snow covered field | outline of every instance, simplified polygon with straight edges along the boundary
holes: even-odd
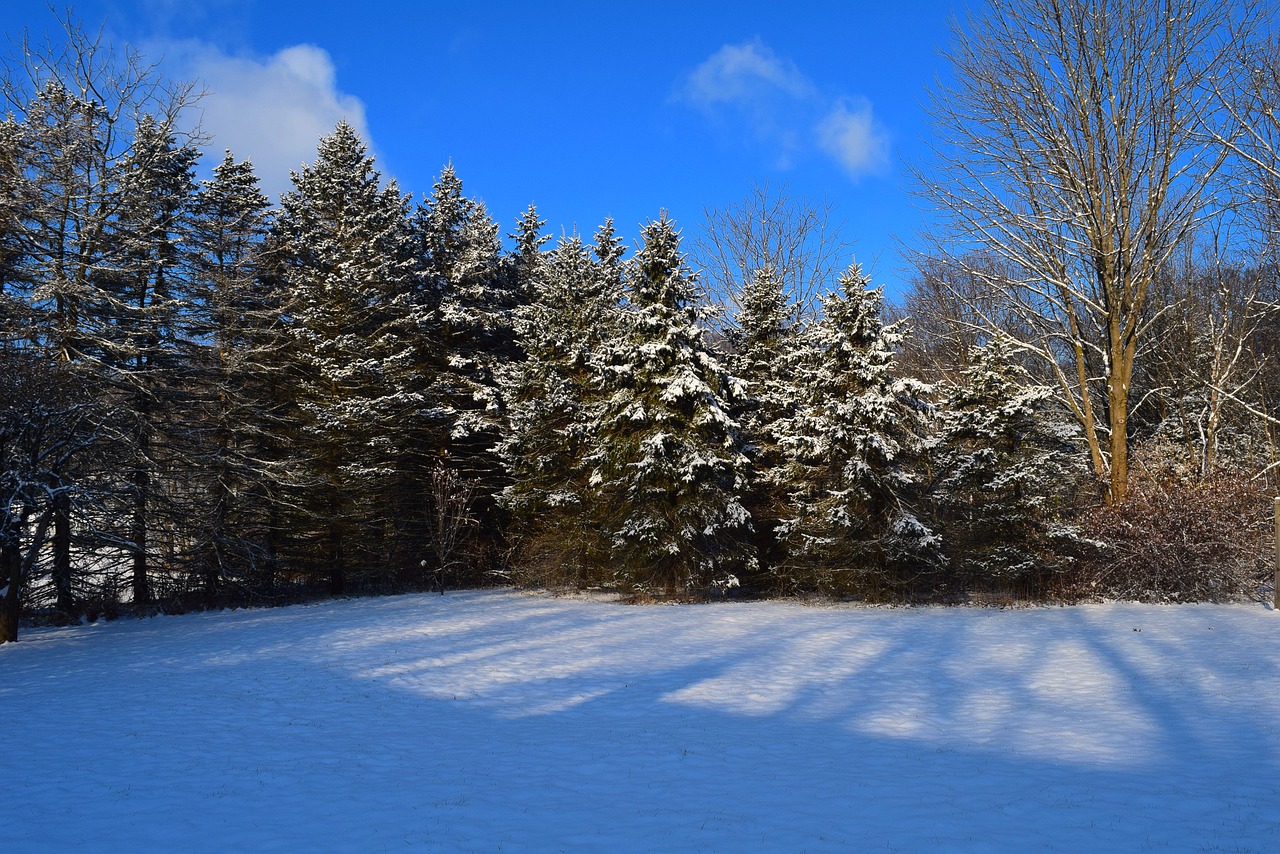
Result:
[[[1167,607],[1112,605],[1026,610],[821,608],[782,603],[636,607],[495,591],[345,601],[275,610],[226,612],[26,632],[22,643],[0,646],[0,709],[5,747],[0,755],[0,849],[6,852],[97,851],[399,851],[414,846],[450,851],[1146,851],[1280,851],[1280,615],[1256,605]]]

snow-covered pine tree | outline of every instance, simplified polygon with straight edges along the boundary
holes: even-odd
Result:
[[[732,354],[728,361],[733,374],[743,383],[743,393],[736,403],[735,416],[741,426],[746,455],[750,461],[745,501],[755,523],[757,548],[764,563],[772,565],[782,559],[775,534],[785,499],[784,454],[777,437],[779,424],[795,414],[799,393],[788,369],[799,331],[792,323],[797,308],[787,300],[781,278],[769,267],[755,271],[742,287],[735,301],[739,308],[728,334]]]
[[[280,275],[289,290],[288,322],[298,428],[292,438],[304,465],[305,481],[292,484],[300,517],[292,524],[301,558],[327,574],[332,593],[344,591],[348,569],[360,562],[379,566],[386,554],[387,479],[396,464],[395,431],[402,419],[424,404],[396,384],[402,368],[420,363],[420,341],[407,337],[398,322],[405,314],[401,296],[414,291],[416,249],[408,224],[408,200],[391,181],[383,188],[371,156],[353,128],[344,121],[320,142],[316,161],[293,174],[294,188],[283,195],[272,241]],[[316,542],[324,544],[321,554],[309,553]]]
[[[199,153],[193,142],[180,142],[172,125],[145,114],[138,119],[131,147],[122,164],[117,215],[107,222],[113,250],[112,263],[99,264],[89,277],[96,287],[84,308],[98,343],[96,360],[116,389],[130,418],[126,465],[130,482],[127,543],[130,554],[132,597],[135,604],[151,601],[150,565],[163,549],[165,563],[180,561],[174,527],[188,512],[182,505],[195,462],[188,453],[191,424],[183,417],[191,413],[188,350],[182,338],[188,267],[186,253],[189,220],[196,184],[194,172]]]
[[[511,280],[503,274],[499,230],[481,202],[467,198],[451,164],[443,170],[428,199],[415,216],[415,227],[422,245],[426,268],[439,291],[442,347],[446,360],[438,379],[441,397],[453,410],[450,451],[465,459],[471,454],[481,455],[496,442],[496,425],[501,406],[497,388],[497,364],[511,358],[514,350],[511,312],[519,302],[506,290]],[[478,462],[476,470],[463,472],[470,477],[484,473],[488,466]]]
[[[440,348],[444,356],[433,392],[452,420],[446,446],[439,448],[450,468],[476,484],[474,509],[479,521],[482,547],[494,552],[499,545],[501,523],[496,496],[508,483],[497,447],[504,433],[504,413],[499,378],[507,366],[521,358],[514,331],[514,310],[527,300],[521,275],[516,274],[521,264],[503,255],[499,229],[481,202],[467,198],[451,164],[444,169],[414,221],[421,244],[426,271],[440,294]],[[538,242],[536,231],[543,225],[531,209],[526,262],[535,266]]]
[[[539,216],[536,207],[532,203],[519,218],[514,232],[508,235],[515,243],[515,249],[509,260],[510,275],[513,280],[508,286],[508,290],[514,293],[516,305],[513,311],[518,311],[519,307],[527,304],[535,298],[538,278],[545,260],[543,246],[551,240],[550,236],[541,233],[547,222]]]
[[[894,348],[904,333],[899,324],[885,325],[882,316],[883,290],[869,287],[870,280],[855,263],[839,278],[840,292],[827,293],[822,302],[822,315],[786,367],[794,374],[801,396],[796,413],[778,423],[778,441],[787,454],[785,486],[790,498],[778,531],[788,558],[775,569],[781,589],[815,590],[831,595],[886,596],[898,573],[937,548],[937,536],[918,520],[911,506],[919,485],[914,463],[922,447],[923,420],[918,402],[924,389],[919,383],[894,377]]]
[[[216,600],[226,584],[236,585],[243,594],[271,586],[278,533],[278,483],[287,478],[287,453],[278,440],[288,398],[286,339],[282,327],[285,297],[263,270],[263,247],[270,223],[269,203],[249,161],[236,162],[229,150],[208,179],[202,182],[193,210],[190,240],[192,301],[188,308],[189,338],[198,347],[201,442],[204,457],[205,507],[190,520],[194,567],[209,598]]]
[[[665,215],[643,228],[641,248],[627,269],[626,282],[630,310],[626,329],[605,350],[608,397],[597,420],[591,455],[595,524],[610,543],[610,565],[619,584],[649,595],[679,596],[714,585],[735,583],[734,573],[754,565],[749,514],[742,504],[746,461],[730,407],[737,385],[705,341],[695,279],[680,249],[679,233]]]
[[[597,230],[594,236],[593,254],[600,265],[609,287],[615,292],[621,294],[623,289],[623,259],[626,251],[622,238],[617,235],[613,219],[608,217]]]
[[[25,298],[25,289],[21,280],[23,210],[29,205],[31,192],[21,172],[21,151],[23,127],[12,117],[0,120],[0,348],[7,348],[25,340],[30,333],[29,306]]]
[[[602,401],[601,348],[618,333],[621,289],[616,273],[616,257],[610,249],[603,250],[608,265],[594,257],[578,236],[563,239],[539,266],[540,273],[533,281],[534,301],[515,310],[517,341],[527,358],[509,367],[503,389],[507,406],[508,433],[501,447],[512,481],[502,494],[520,550],[520,572],[534,581],[552,584],[582,584],[591,582],[590,567],[599,565],[600,537],[590,522],[590,466],[584,462]],[[613,241],[607,224],[599,233],[607,248]]]
[[[1054,563],[1047,545],[1055,502],[1070,491],[1066,486],[1074,454],[1063,426],[1050,419],[1054,390],[1034,382],[1025,369],[1012,360],[1009,340],[999,335],[975,351],[973,360],[958,384],[945,387],[939,415],[939,429],[934,450],[936,478],[933,493],[941,524],[944,546],[957,581],[964,586],[1012,585]]]

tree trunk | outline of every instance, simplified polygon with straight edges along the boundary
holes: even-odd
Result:
[[[150,402],[145,394],[139,394],[135,404],[137,415],[140,421],[136,438],[137,464],[132,474],[133,486],[133,504],[130,537],[133,546],[132,561],[132,597],[135,605],[147,604],[153,599],[148,576],[148,511],[151,495],[151,480],[149,468],[150,445],[147,422],[150,414]]]
[[[77,609],[72,587],[71,546],[71,506],[70,497],[63,491],[58,491],[52,500],[52,507],[54,534],[52,543],[53,551],[52,579],[56,594],[56,608],[65,614],[73,615]]]
[[[134,490],[133,513],[131,526],[132,554],[132,581],[133,603],[138,604],[145,604],[151,601],[151,593],[148,577],[147,546],[147,512],[150,482],[150,477],[144,466],[140,465],[133,473]]]
[[[1135,344],[1123,342],[1114,347],[1108,380],[1108,417],[1110,430],[1109,445],[1111,462],[1107,492],[1107,503],[1113,506],[1123,504],[1127,497],[1129,472],[1127,424],[1129,409],[1129,393],[1135,354]]]
[[[21,567],[22,563],[19,540],[19,530],[14,530],[0,546],[0,580],[4,586],[4,594],[0,602],[0,643],[17,641],[18,637],[18,623],[20,616],[20,601],[19,597],[22,578]]]
[[[341,523],[336,517],[331,520],[329,530],[329,554],[328,552],[330,593],[334,595],[342,595],[345,591],[345,579],[343,545],[343,535]]]
[[[5,581],[3,598],[0,602],[0,643],[18,641],[20,613],[20,593],[23,579],[29,575],[46,537],[50,523],[56,516],[54,505],[50,505],[41,515],[26,555],[22,555],[20,539],[15,531],[14,538],[5,543],[0,553],[0,571]]]

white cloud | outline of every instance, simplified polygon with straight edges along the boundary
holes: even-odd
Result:
[[[815,94],[812,84],[793,63],[778,56],[759,39],[741,44],[723,46],[695,69],[686,79],[683,89],[684,98],[702,107],[723,103],[746,103],[778,93],[802,100]]]
[[[839,162],[852,178],[885,171],[890,164],[890,139],[887,131],[874,116],[870,102],[865,99],[840,99],[817,126],[818,143],[822,150]]]
[[[834,159],[852,179],[884,172],[890,167],[891,140],[886,129],[875,117],[870,101],[864,98],[835,97],[823,91],[791,61],[778,55],[758,38],[744,43],[723,45],[686,76],[677,90],[679,99],[695,107],[714,122],[728,120],[742,127],[748,135],[772,150],[771,154],[779,168],[786,169],[806,155],[820,153]]]
[[[211,160],[217,162],[223,149],[230,149],[237,159],[252,159],[264,190],[275,195],[290,187],[289,172],[314,159],[317,145],[343,118],[369,142],[364,105],[359,98],[338,90],[335,67],[329,54],[318,46],[304,44],[288,47],[265,59],[229,55],[204,42],[186,41],[163,46],[166,64],[176,76],[198,80],[209,91],[194,110],[203,132],[212,137],[207,148]]]

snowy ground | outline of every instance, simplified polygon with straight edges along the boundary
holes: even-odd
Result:
[[[821,608],[779,603],[636,607],[488,591],[348,601],[276,610],[230,612],[29,631],[19,644],[0,646],[0,849],[6,852],[97,851],[396,851],[414,845],[449,851],[1145,851],[1280,851],[1280,615],[1256,605],[1163,607],[1114,605],[1029,610]]]

